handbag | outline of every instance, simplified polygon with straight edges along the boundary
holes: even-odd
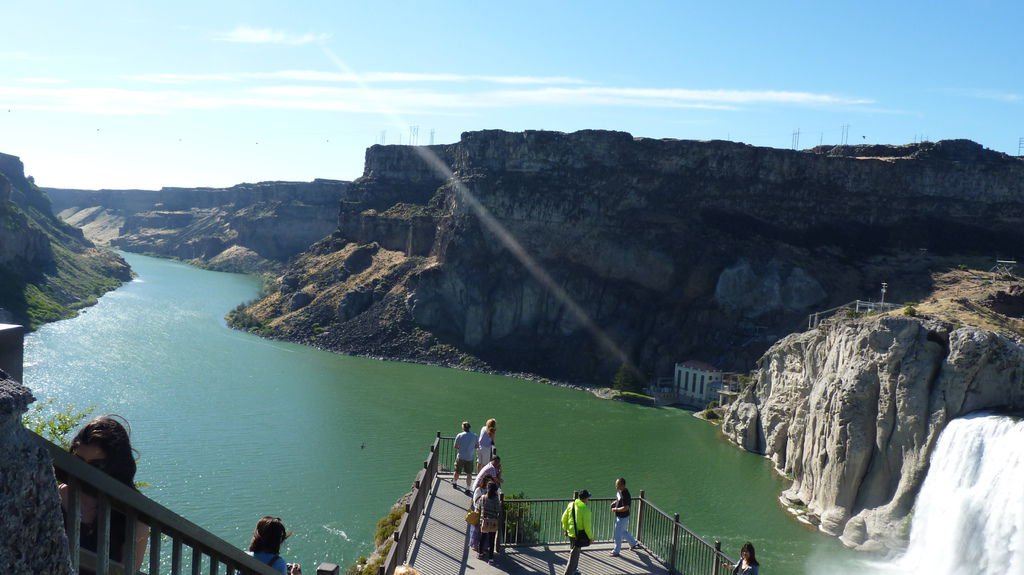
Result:
[[[576,529],[576,533],[575,537],[571,538],[571,543],[573,547],[577,547],[581,548],[591,545],[591,540],[585,530],[579,529],[576,517],[575,501],[571,502],[573,514],[573,524]]]
[[[498,522],[497,518],[489,517],[482,517],[481,532],[484,533],[492,533],[498,531]]]
[[[480,512],[473,509],[467,511],[465,518],[467,523],[471,525],[478,525],[480,522]]]

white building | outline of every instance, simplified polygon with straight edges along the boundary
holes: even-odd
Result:
[[[703,409],[709,402],[719,400],[719,392],[722,388],[723,372],[711,365],[697,360],[691,360],[675,364],[673,386],[677,400],[682,403]]]

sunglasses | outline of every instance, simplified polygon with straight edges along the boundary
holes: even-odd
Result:
[[[87,459],[83,457],[77,453],[73,453],[74,456],[78,458],[82,461],[102,471],[107,472],[108,470],[108,464],[106,458],[101,458]]]

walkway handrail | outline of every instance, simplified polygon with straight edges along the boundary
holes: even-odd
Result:
[[[731,567],[735,562],[721,551],[721,542],[711,543],[684,526],[679,520],[678,514],[670,516],[649,501],[642,490],[639,497],[633,500],[638,512],[631,515],[635,522],[633,531],[637,540],[673,574],[723,575],[731,572]],[[504,508],[507,523],[503,527],[503,541],[505,547],[548,545],[569,543],[561,529],[560,518],[562,512],[572,500],[571,498],[557,499],[505,499]],[[594,542],[612,541],[614,522],[612,513],[594,513]],[[606,508],[613,499],[592,497],[589,505],[594,509]]]
[[[903,305],[889,303],[877,302],[862,300],[854,300],[838,306],[809,314],[808,319],[808,330],[816,328],[821,322],[835,314],[841,310],[846,309],[853,310],[858,313],[863,309],[870,312],[885,312],[892,311],[901,307]]]
[[[384,561],[378,571],[378,575],[393,575],[397,566],[407,562],[409,547],[417,532],[419,521],[424,509],[427,498],[433,487],[433,482],[437,473],[441,440],[441,435],[439,431],[430,448],[430,452],[423,463],[423,469],[419,471],[413,485],[410,500],[405,506],[398,529],[394,532],[391,546]]]
[[[84,564],[98,574],[124,573],[123,565],[133,565],[139,561],[133,544],[124,545],[123,564],[117,564],[109,559],[110,545],[117,543],[111,541],[109,532],[112,510],[125,516],[125,542],[135,542],[137,521],[149,527],[149,575],[157,575],[168,572],[161,569],[161,552],[164,535],[170,539],[171,551],[170,575],[181,575],[184,561],[183,548],[188,547],[191,551],[189,572],[217,574],[219,565],[223,565],[228,575],[238,574],[277,575],[277,571],[215,535],[205,530],[135,490],[128,487],[37,434],[32,433],[37,443],[48,451],[53,460],[55,469],[68,486],[68,542],[73,571],[78,572],[80,564]],[[80,548],[80,523],[83,497],[95,497],[97,504],[98,545],[95,553]]]

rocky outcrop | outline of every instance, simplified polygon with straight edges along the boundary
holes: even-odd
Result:
[[[905,544],[914,503],[928,469],[929,458],[941,432],[952,419],[979,410],[1024,410],[1024,344],[1015,338],[985,330],[908,317],[885,317],[868,319],[828,321],[815,330],[786,337],[771,348],[760,361],[755,383],[727,411],[722,432],[744,449],[766,454],[778,471],[794,480],[782,497],[794,506],[805,506],[822,531],[839,537],[846,545],[866,549],[899,549]]]
[[[60,503],[50,455],[34,441],[22,424],[21,418],[34,398],[29,390],[0,370],[0,459],[4,462],[0,469],[0,531],[0,565],[5,565],[5,573],[30,574],[72,574]]]
[[[276,268],[337,228],[337,205],[347,183],[333,180],[315,180],[311,182],[265,182],[239,185],[224,189],[210,188],[164,188],[158,191],[134,190],[92,190],[46,189],[62,219],[83,229],[86,235],[98,243],[130,251],[190,260],[205,266],[226,271],[252,271]]]
[[[880,281],[890,282],[889,300],[919,300],[931,290],[931,269],[953,254],[992,253],[997,245],[1020,245],[1024,238],[1024,162],[967,142],[943,142],[879,150],[854,147],[803,152],[762,148],[735,143],[636,139],[626,133],[594,131],[572,133],[484,131],[464,134],[457,144],[425,147],[375,146],[367,151],[365,173],[344,192],[336,234],[302,255],[285,274],[281,290],[251,309],[263,332],[344,352],[444,363],[475,358],[494,369],[535,373],[567,380],[607,381],[625,359],[654,375],[668,374],[673,362],[697,357],[731,369],[747,369],[778,336],[806,324],[807,313],[876,294]],[[372,245],[376,251],[370,269],[354,274],[339,266],[354,248]],[[313,298],[299,309],[289,304],[294,290]]]
[[[98,296],[130,279],[130,271],[126,263],[110,251],[98,250],[79,230],[55,218],[48,198],[24,173],[22,162],[15,156],[0,154],[0,318],[34,328],[43,323],[72,316],[76,309],[95,301]]]

